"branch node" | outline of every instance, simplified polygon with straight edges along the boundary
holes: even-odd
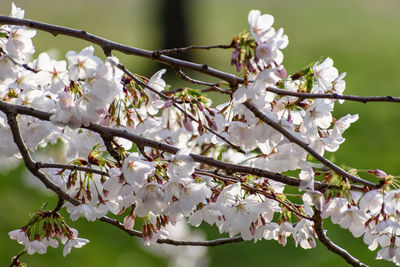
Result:
[[[105,45],[106,46],[102,46],[103,51],[104,53],[107,57],[111,57],[112,56],[111,51],[112,53],[112,50],[109,46]]]
[[[159,58],[160,56],[160,51],[158,50],[154,51],[153,51],[151,56],[152,56],[153,59]]]

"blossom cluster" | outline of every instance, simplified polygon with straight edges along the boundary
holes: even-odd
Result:
[[[58,248],[58,243],[56,236],[64,246],[63,255],[65,256],[70,253],[72,247],[80,248],[90,241],[89,240],[78,237],[78,232],[75,228],[68,227],[58,212],[47,212],[41,211],[34,215],[28,224],[19,229],[10,232],[9,235],[12,240],[16,240],[20,244],[24,245],[26,252],[30,255],[36,253],[43,254],[47,252],[47,247]]]
[[[347,115],[336,119],[332,114],[336,99],[310,99],[273,93],[267,88],[273,88],[302,93],[331,93],[342,94],[345,88],[345,73],[339,74],[330,58],[316,62],[293,75],[288,75],[283,64],[283,50],[289,43],[282,29],[273,29],[274,18],[254,9],[248,14],[249,32],[236,39],[232,60],[240,70],[244,65],[247,79],[235,89],[229,101],[213,108],[210,100],[200,90],[188,88],[169,94],[162,76],[167,70],[160,70],[148,79],[139,75],[125,72],[116,57],[109,56],[104,60],[94,55],[94,48],[89,46],[79,52],[69,51],[65,60],[58,61],[43,52],[35,60],[28,60],[35,52],[32,40],[36,32],[23,26],[1,25],[0,94],[3,102],[35,108],[52,114],[48,122],[34,117],[18,115],[18,122],[26,147],[32,152],[41,147],[58,142],[63,143],[66,150],[59,159],[60,163],[93,169],[97,172],[83,171],[77,168],[47,169],[46,174],[52,182],[77,201],[78,205],[66,201],[64,205],[72,221],[83,217],[92,222],[108,214],[122,215],[125,229],[134,229],[136,218],[142,218],[141,229],[145,244],[151,245],[160,239],[169,237],[170,226],[186,221],[195,227],[204,222],[216,226],[221,233],[228,233],[231,237],[239,235],[245,240],[273,239],[285,246],[289,237],[304,249],[315,248],[317,235],[312,217],[316,210],[357,237],[364,235],[364,241],[372,250],[380,246],[377,258],[388,259],[400,265],[400,225],[397,216],[400,212],[400,193],[384,187],[378,190],[351,192],[349,181],[318,166],[308,157],[308,153],[281,133],[255,116],[244,104],[249,102],[283,129],[323,156],[325,151],[336,152],[344,141],[343,133],[358,119],[358,115]],[[20,229],[10,232],[10,237],[25,245],[28,254],[45,253],[48,246],[57,247],[56,235],[64,246],[64,256],[73,247],[80,247],[89,241],[77,237],[77,231],[67,226],[53,229],[56,224],[40,224],[44,230],[40,233],[30,233],[31,226],[47,218],[42,211],[37,219]],[[262,177],[241,173],[230,173],[196,162],[191,154],[200,154],[227,163],[256,168],[276,173],[297,171],[300,182],[299,191],[302,201],[285,196],[285,183]],[[97,133],[86,128],[95,124],[124,130],[129,133],[173,146],[179,150],[174,154],[136,144],[122,138],[113,138],[110,143]],[[18,157],[19,153],[5,114],[0,112],[0,155],[7,158]],[[314,188],[316,176],[339,191],[324,190],[320,192]],[[10,17],[23,18],[25,12],[13,4]],[[388,175],[375,171],[375,176],[386,179]],[[251,51],[244,57],[239,56],[242,50]]]

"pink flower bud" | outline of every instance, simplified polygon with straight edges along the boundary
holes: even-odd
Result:
[[[200,136],[202,136],[204,133],[204,128],[202,124],[200,123],[198,126],[197,130],[198,130]]]
[[[234,51],[232,52],[231,65],[233,65],[237,64],[239,57],[239,47],[236,47]]]
[[[202,103],[197,100],[196,99],[196,104],[198,107],[200,111],[204,111],[204,107]]]
[[[190,131],[188,132],[193,132],[193,128],[192,121],[187,117],[185,117],[183,121],[183,124],[186,130]]]
[[[287,74],[287,73],[286,69],[282,66],[276,71],[276,75],[280,78],[282,79],[286,78]]]
[[[208,123],[210,128],[214,130],[214,131],[218,131],[218,128],[216,123],[214,122],[216,121],[209,121]]]
[[[169,108],[171,105],[172,107],[173,101],[172,99],[167,99],[169,100],[165,101],[164,106],[164,108]]]
[[[384,178],[388,175],[385,172],[379,169],[375,169],[377,170],[369,170],[368,173],[369,173],[376,176],[376,177],[380,178]]]
[[[210,115],[214,117],[215,116],[215,112],[212,110],[206,107],[206,109],[209,113]]]

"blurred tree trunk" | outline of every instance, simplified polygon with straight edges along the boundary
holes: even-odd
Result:
[[[187,18],[187,11],[191,1],[189,0],[161,0],[160,20],[162,31],[162,49],[166,49],[180,47],[188,46],[190,42],[189,33],[188,29],[190,23]],[[191,60],[187,53],[183,54],[179,54],[173,55],[175,57],[187,60]]]

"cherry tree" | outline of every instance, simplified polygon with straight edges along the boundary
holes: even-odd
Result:
[[[82,217],[92,222],[99,220],[143,240],[145,245],[168,244],[176,246],[213,246],[246,241],[274,240],[283,246],[290,240],[303,249],[313,249],[318,242],[353,266],[366,265],[329,239],[322,223],[327,220],[351,232],[354,237],[361,237],[369,250],[377,250],[376,257],[400,265],[400,195],[396,177],[381,170],[344,169],[324,157],[324,151],[335,152],[345,140],[342,134],[359,118],[356,113],[337,118],[333,115],[334,105],[345,101],[372,102],[400,102],[400,98],[388,96],[357,96],[344,94],[346,73],[339,73],[331,57],[315,62],[293,74],[288,74],[283,64],[283,51],[289,42],[282,28],[275,29],[273,16],[252,9],[248,14],[249,29],[233,37],[229,45],[196,46],[150,51],[120,44],[82,31],[25,19],[23,10],[13,4],[10,16],[0,16],[0,90],[1,96],[0,107],[1,161],[6,162],[21,158],[28,171],[59,198],[53,209],[36,211],[28,221],[9,233],[9,237],[24,246],[24,251],[12,258],[12,265],[22,266],[21,255],[46,254],[48,247],[63,246],[63,256],[71,253],[71,248],[80,248],[89,242],[64,220],[59,210],[65,209],[73,222]],[[103,48],[105,59],[95,56],[93,45],[78,51],[69,51],[61,61],[54,60],[45,51],[31,61],[35,49],[32,40],[37,30],[78,38]],[[163,78],[166,70],[162,69],[148,78],[130,71],[113,55],[114,51],[150,59],[171,66],[179,78],[190,83],[190,87],[178,88],[167,85]],[[226,73],[208,66],[174,58],[169,55],[198,49],[232,49],[230,63],[236,67],[237,74]],[[173,239],[174,227],[184,224],[196,227],[202,224],[215,225],[221,233],[230,237],[204,241]],[[49,157],[38,161],[31,156],[36,150],[57,143],[64,147],[56,161]],[[228,96],[230,100],[215,107],[206,95],[210,90]],[[215,83],[192,78],[186,74],[186,70],[196,71],[221,80]],[[367,173],[376,176],[374,180],[365,178]],[[295,187],[297,194],[286,194]]]

